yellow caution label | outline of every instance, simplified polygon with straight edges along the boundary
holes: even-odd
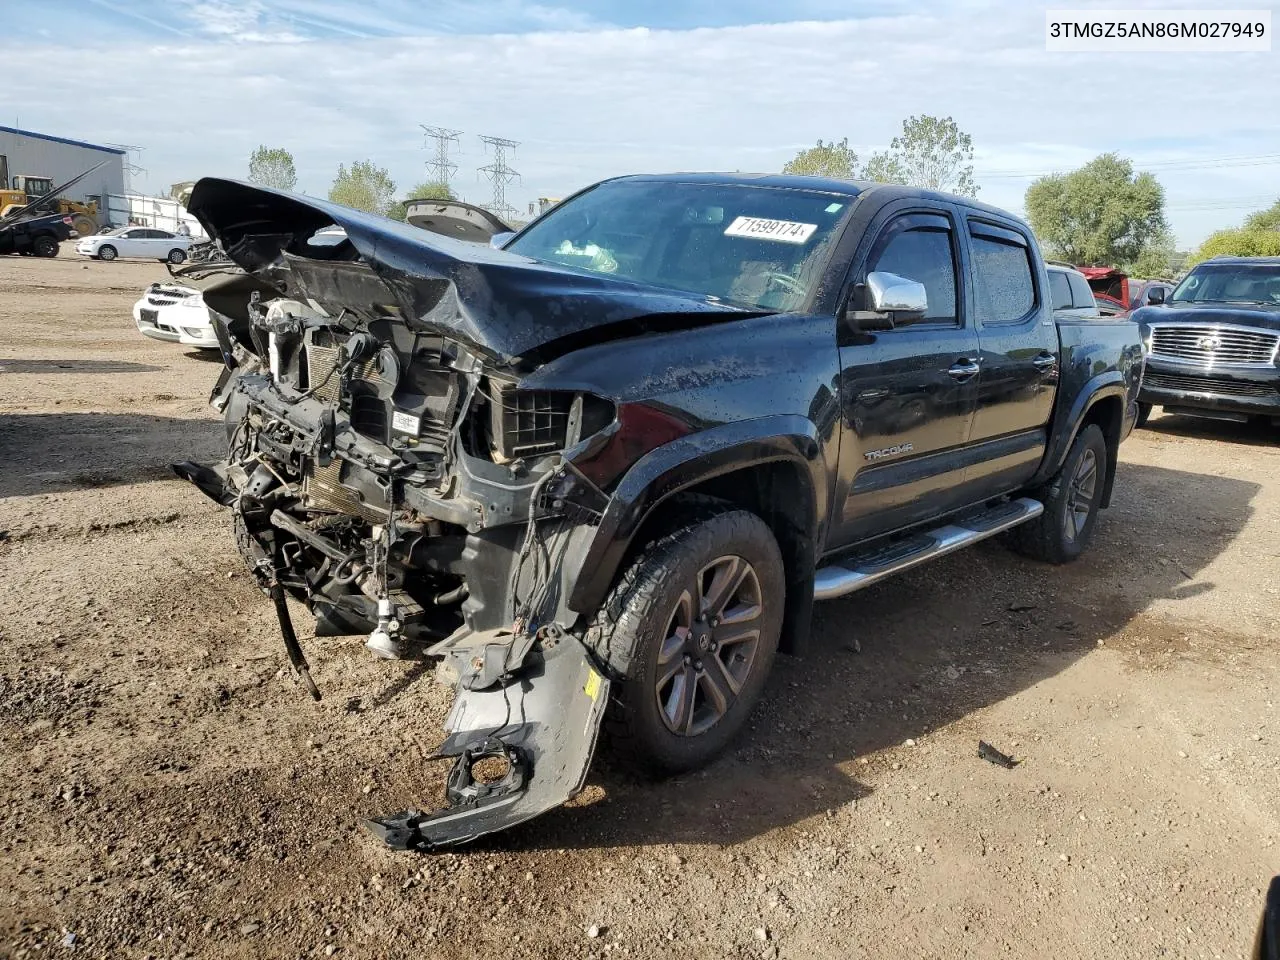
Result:
[[[601,675],[589,667],[589,675],[584,687],[585,692],[590,699],[595,700],[598,696],[601,690]]]

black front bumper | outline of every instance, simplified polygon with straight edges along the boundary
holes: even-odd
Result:
[[[1172,363],[1162,358],[1148,356],[1139,402],[1195,413],[1243,416],[1256,415],[1280,417],[1280,367],[1229,367],[1207,370],[1201,365]]]

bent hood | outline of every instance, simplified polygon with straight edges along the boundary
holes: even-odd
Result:
[[[464,242],[340,205],[231,180],[204,177],[194,187],[188,209],[237,265],[287,296],[316,302],[334,315],[344,309],[368,319],[399,317],[412,328],[448,336],[502,363],[511,364],[536,356],[543,359],[591,343],[652,331],[684,328],[764,313],[708,301],[700,296],[577,271],[473,243]],[[345,231],[346,241],[336,245],[308,243],[317,231],[337,225]]]

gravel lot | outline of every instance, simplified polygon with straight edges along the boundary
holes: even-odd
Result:
[[[1248,949],[1268,878],[1280,870],[1280,674],[1276,654],[1280,560],[1280,432],[1161,416],[1125,444],[1115,500],[1086,559],[1066,569],[1035,565],[988,543],[818,611],[815,652],[803,661],[782,658],[750,735],[710,771],[678,781],[645,783],[598,757],[587,792],[568,808],[448,856],[392,854],[354,826],[361,815],[438,802],[444,769],[426,762],[451,695],[419,665],[375,662],[354,638],[303,640],[325,699],[316,705],[292,682],[268,605],[242,570],[226,515],[166,470],[171,459],[216,456],[221,426],[204,404],[219,362],[138,336],[128,312],[145,283],[167,277],[162,265],[63,258],[0,258],[0,691],[0,957],[705,957],[1239,957]],[[1024,760],[1010,771],[977,759],[979,737]]]

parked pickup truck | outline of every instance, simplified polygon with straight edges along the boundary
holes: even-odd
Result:
[[[1134,312],[1148,351],[1147,371],[1140,397],[1140,423],[1145,422],[1155,404],[1167,412],[1238,421],[1254,418],[1275,423],[1280,417],[1280,258],[1218,257],[1198,264],[1176,287],[1167,301],[1160,290],[1147,295],[1148,304]]]
[[[25,217],[0,224],[0,255],[19,254],[47,257],[57,257],[61,241],[70,239],[73,221],[72,217],[59,214]]]
[[[451,239],[321,201],[214,178],[198,182],[188,207],[245,273],[205,289],[227,364],[211,400],[225,415],[229,454],[220,464],[177,463],[175,470],[232,511],[238,544],[274,604],[299,680],[319,697],[290,620],[287,596],[307,604],[319,634],[363,634],[376,655],[435,658],[438,678],[457,689],[441,754],[455,757],[444,810],[375,817],[367,826],[393,846],[432,849],[501,829],[561,803],[581,789],[602,722],[619,750],[657,772],[690,770],[713,759],[745,724],[778,651],[800,653],[808,643],[812,606],[1004,531],[1024,554],[1056,564],[1079,556],[1112,494],[1118,447],[1133,426],[1143,366],[1142,341],[1130,320],[1053,320],[1046,268],[1028,226],[1006,213],[971,200],[909,188],[809,177],[693,174],[621,177],[580,191],[495,248]],[[307,242],[335,224],[346,232],[338,246]]]

